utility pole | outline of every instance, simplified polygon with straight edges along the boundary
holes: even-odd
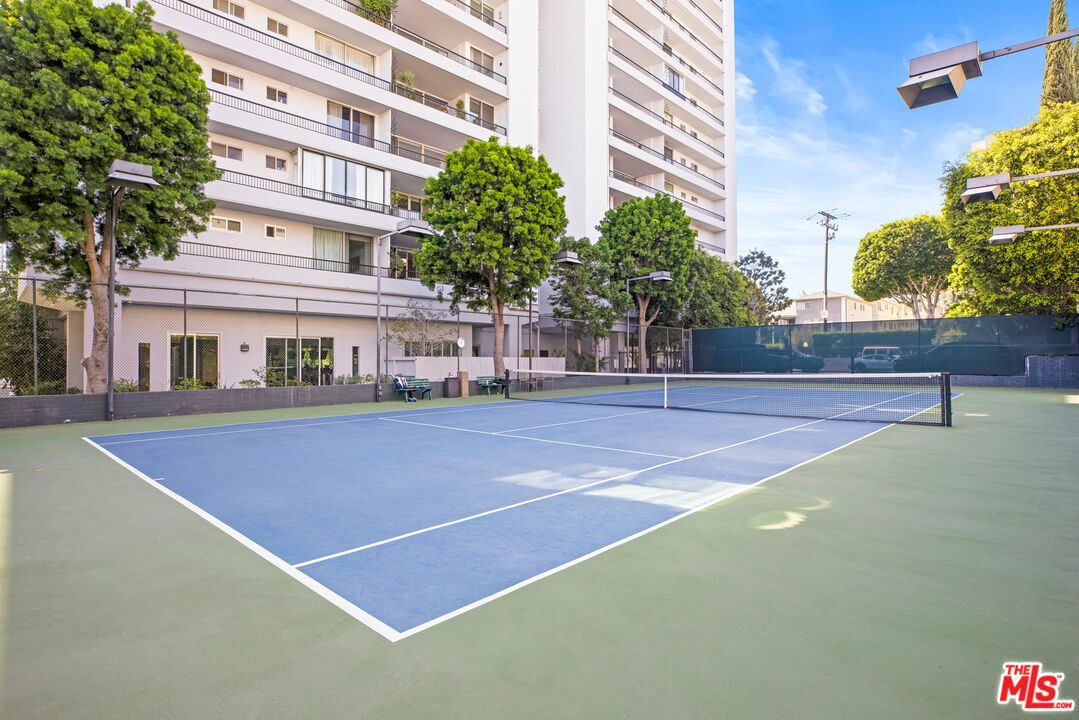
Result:
[[[824,260],[824,279],[823,302],[822,319],[826,328],[828,321],[828,264],[829,242],[834,239],[838,229],[838,220],[850,216],[846,214],[837,214],[836,208],[829,211],[822,210],[810,216],[807,220],[818,218],[816,222],[825,229]]]

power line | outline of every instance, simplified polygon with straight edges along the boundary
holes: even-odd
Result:
[[[817,219],[815,223],[825,228],[824,263],[824,280],[822,320],[826,326],[828,322],[828,260],[829,244],[839,230],[838,221],[849,217],[848,213],[839,214],[836,208],[827,211],[821,210],[808,217],[807,221]]]

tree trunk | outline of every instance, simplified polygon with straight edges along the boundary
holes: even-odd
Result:
[[[579,335],[575,335],[576,368],[581,370],[580,360],[582,353],[582,340]]]
[[[90,351],[82,362],[87,378],[85,392],[89,394],[99,394],[107,391],[108,331],[108,293],[106,284],[108,280],[111,234],[103,238],[100,258],[96,250],[96,239],[93,216],[84,213],[83,219],[85,235],[84,244],[84,254],[86,258],[90,275],[90,306],[92,314],[92,334]],[[110,225],[107,217],[106,228]]]
[[[494,327],[494,373],[496,378],[503,378],[505,373],[504,350],[504,339],[505,335],[504,320],[504,303],[493,297],[491,299],[491,315]]]
[[[601,372],[601,366],[600,343],[601,338],[597,337],[592,337],[594,361],[594,372]]]

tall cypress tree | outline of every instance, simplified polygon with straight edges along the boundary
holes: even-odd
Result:
[[[1079,102],[1079,48],[1069,40],[1046,45],[1046,64],[1041,102],[1043,106],[1061,102]],[[1068,21],[1066,7],[1066,0],[1051,0],[1048,25],[1048,31],[1050,35],[1068,30]]]

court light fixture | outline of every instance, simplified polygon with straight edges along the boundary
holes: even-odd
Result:
[[[1016,240],[1022,235],[1034,232],[1055,230],[1074,229],[1079,228],[1079,223],[1065,224],[1034,227],[1027,227],[1020,225],[998,227],[994,228],[993,235],[988,239],[989,244],[996,245],[1010,244]]]
[[[1054,177],[1079,174],[1079,168],[1047,172],[1012,178],[1009,173],[967,179],[966,189],[960,196],[961,201],[965,204],[972,202],[991,202],[996,200],[1003,191],[1009,188],[1012,184]]]
[[[896,89],[909,109],[915,109],[958,98],[967,80],[982,76],[982,64],[986,61],[1079,36],[1079,27],[1042,38],[987,52],[982,53],[976,41],[909,60],[908,79]]]
[[[577,252],[568,250],[566,251],[562,251],[556,254],[553,259],[554,263],[560,265],[580,265],[581,263]]]

